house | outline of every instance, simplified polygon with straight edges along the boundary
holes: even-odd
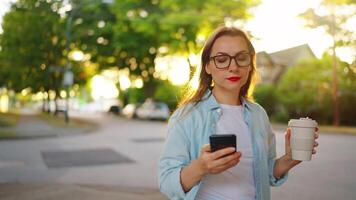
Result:
[[[261,77],[261,83],[276,83],[287,70],[287,69],[296,65],[299,61],[304,60],[312,59],[316,58],[314,54],[307,43],[302,45],[283,50],[272,53],[267,53],[264,51],[257,53],[257,68],[259,73]]]

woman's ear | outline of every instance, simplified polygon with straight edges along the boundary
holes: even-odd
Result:
[[[208,64],[205,66],[205,70],[207,74],[211,75],[211,71]]]

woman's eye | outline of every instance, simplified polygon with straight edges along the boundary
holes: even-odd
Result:
[[[228,61],[228,58],[230,57],[224,56],[218,56],[217,58],[216,56],[216,61],[222,63]]]
[[[238,55],[237,58],[238,60],[243,61],[248,59],[249,58],[247,54],[240,54],[242,55]]]

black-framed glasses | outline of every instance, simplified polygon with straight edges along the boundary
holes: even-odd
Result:
[[[234,59],[237,66],[240,67],[248,67],[251,63],[251,56],[249,53],[245,52],[241,52],[233,56],[231,56],[227,54],[221,54],[214,56],[210,57],[211,60],[212,58],[217,69],[225,69],[229,67],[231,63],[231,60]]]

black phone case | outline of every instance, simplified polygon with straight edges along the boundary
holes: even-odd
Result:
[[[232,134],[224,134],[222,135],[212,135],[209,137],[210,141],[211,150],[212,152],[228,147],[232,147],[236,148],[236,135]]]

